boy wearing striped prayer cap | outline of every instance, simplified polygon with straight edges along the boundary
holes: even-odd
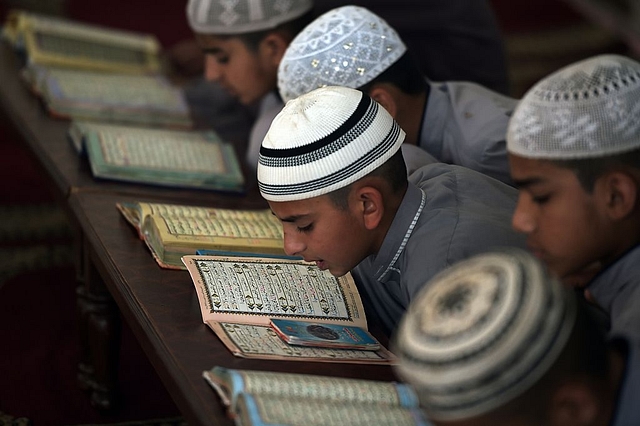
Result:
[[[496,246],[524,246],[522,237],[510,228],[510,219],[518,192],[514,188],[488,176],[463,167],[440,163],[427,165],[407,177],[405,161],[400,149],[405,137],[404,132],[385,109],[360,90],[330,86],[312,91],[288,102],[274,120],[261,146],[257,172],[258,185],[261,193],[283,225],[285,250],[288,254],[300,256],[337,276],[352,271],[367,306],[367,314],[377,319],[388,334],[395,328],[411,299],[433,275],[460,260]]]

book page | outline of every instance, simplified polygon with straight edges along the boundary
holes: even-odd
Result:
[[[102,130],[98,132],[104,163],[111,166],[146,168],[156,170],[179,171],[212,174],[227,174],[227,167],[222,149],[222,144],[206,140],[196,134],[188,137],[182,134],[175,135],[170,132],[148,132],[125,128],[119,131],[106,131]]]
[[[417,408],[412,409],[374,404],[362,404],[339,401],[327,401],[316,399],[292,398],[271,395],[251,394],[243,394],[239,396],[236,411],[242,425],[277,425],[300,426],[368,426],[372,425],[403,426],[430,425],[424,414]]]
[[[354,281],[350,274],[338,278],[333,276],[327,271],[320,270],[315,264],[297,260],[248,257],[199,256],[184,256],[182,260],[188,269],[197,291],[204,322],[231,322],[268,325],[271,317],[314,320],[340,324],[350,324],[367,329],[364,309]]]
[[[283,342],[269,326],[232,323],[220,323],[210,322],[206,323],[216,334],[230,351],[236,356],[246,358],[281,360],[352,363],[369,364],[392,364],[396,362],[396,357],[382,346],[379,351],[356,350],[295,346]]]

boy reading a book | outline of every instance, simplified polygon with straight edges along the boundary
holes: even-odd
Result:
[[[317,89],[288,102],[274,120],[261,146],[257,173],[260,192],[283,225],[285,253],[300,256],[339,277],[352,270],[370,317],[377,316],[384,330],[393,330],[414,294],[436,273],[455,262],[493,246],[524,246],[524,239],[510,228],[510,219],[517,195],[516,189],[485,175],[466,168],[440,163],[426,165],[407,177],[404,160],[400,148],[406,135],[385,109],[363,92],[351,88],[333,86]]]
[[[507,142],[513,179],[520,189],[518,204],[513,216],[513,228],[526,234],[530,250],[544,261],[554,274],[566,281],[599,269],[595,277],[586,280],[587,294],[610,316],[611,332],[623,331],[640,335],[640,189],[640,63],[620,55],[601,55],[575,63],[548,76],[532,87],[516,109],[508,129]]]
[[[312,19],[313,0],[292,0],[288,1],[266,0],[240,0],[231,2],[216,0],[189,0],[186,9],[187,18],[199,44],[205,55],[205,79],[217,82],[241,103],[245,105],[259,104],[258,116],[253,124],[250,136],[250,147],[247,151],[249,165],[255,169],[258,148],[273,118],[281,108],[281,102],[277,94],[277,68],[286,48],[295,35]],[[252,150],[257,154],[251,155]]]
[[[511,249],[482,254],[460,262],[435,277],[412,302],[393,339],[394,352],[400,360],[395,372],[415,388],[422,407],[435,426],[478,426],[501,425],[535,426],[610,425],[619,426],[640,424],[640,407],[637,402],[640,385],[640,345],[637,339],[622,334],[608,344],[584,302],[570,289],[551,276],[540,262],[524,250]]]
[[[281,97],[286,101],[316,88],[331,85],[345,86],[362,90],[388,110],[406,133],[405,144],[416,145],[440,161],[464,166],[481,172],[507,183],[511,183],[504,138],[510,115],[516,104],[515,100],[471,82],[433,82],[426,78],[394,29],[385,21],[364,7],[344,6],[329,11],[312,22],[295,37],[285,52],[278,70],[278,85]],[[405,161],[412,162],[413,158],[405,154]],[[409,170],[415,169],[409,164]]]

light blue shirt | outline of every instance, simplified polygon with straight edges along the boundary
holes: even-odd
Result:
[[[516,189],[487,176],[466,168],[437,162],[420,168],[409,177],[409,186],[378,253],[365,259],[352,271],[363,297],[368,313],[376,317],[388,334],[395,329],[411,300],[434,275],[455,262],[497,247],[516,246],[525,249],[525,237],[511,229],[511,216],[515,207],[518,194]]]
[[[437,159],[443,162],[467,167],[512,185],[507,155],[505,138],[509,119],[518,101],[490,90],[477,84],[468,82],[428,82],[430,89],[418,144]]]

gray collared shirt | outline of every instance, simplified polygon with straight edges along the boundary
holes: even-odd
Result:
[[[518,101],[490,90],[477,84],[468,82],[429,82],[430,90],[423,121],[418,145],[442,162],[464,166],[490,176],[511,185],[511,181],[505,139],[509,119]]]
[[[611,333],[622,333],[631,335],[640,340],[640,245],[630,250],[614,263],[610,265],[594,278],[587,287],[599,306],[610,316]]]
[[[387,333],[394,330],[412,298],[434,275],[455,262],[492,248],[510,246],[525,247],[525,238],[511,229],[511,217],[517,198],[517,190],[494,179],[466,168],[440,163],[423,166],[409,177],[409,187],[378,253],[363,260],[352,272],[363,295],[368,314],[376,316]]]

